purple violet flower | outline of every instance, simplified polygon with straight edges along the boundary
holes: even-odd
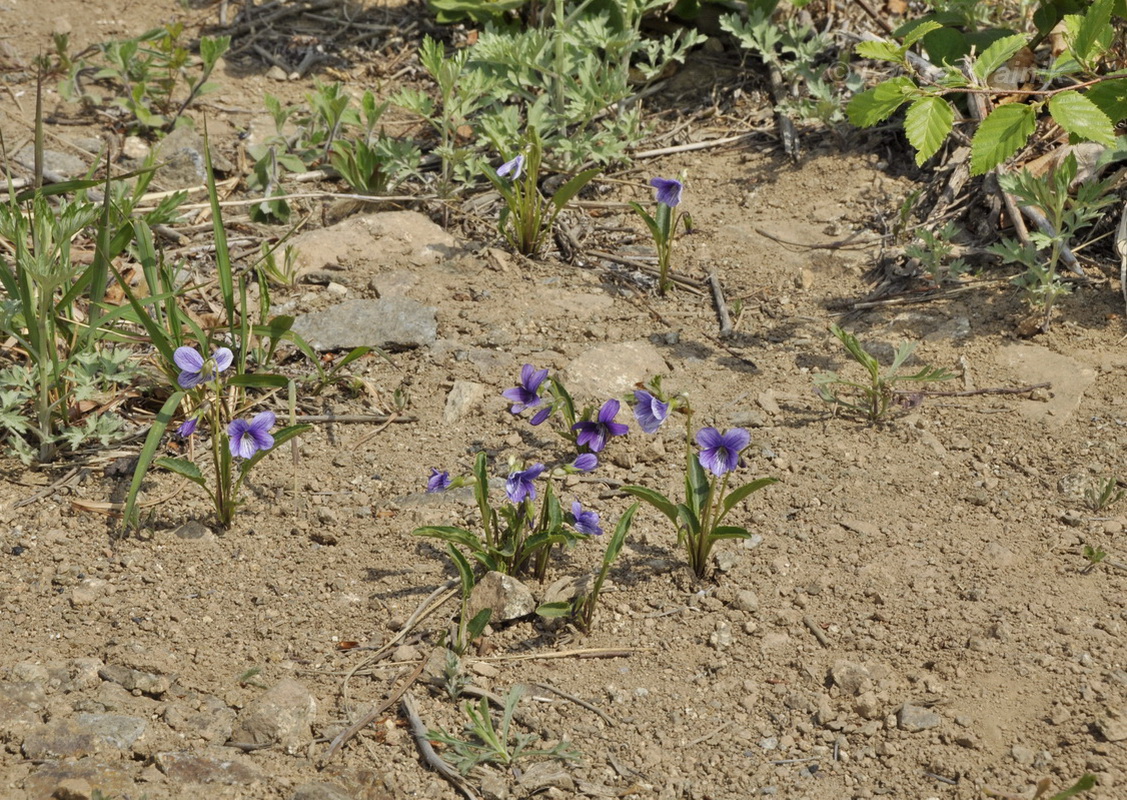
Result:
[[[191,347],[181,346],[175,350],[173,358],[175,363],[181,370],[178,380],[180,387],[184,389],[191,389],[203,382],[212,380],[216,373],[221,373],[231,366],[233,359],[233,354],[231,350],[225,347],[221,347],[216,350],[211,359],[205,360],[199,352]]]
[[[599,524],[599,516],[597,512],[591,511],[583,511],[580,502],[576,500],[572,504],[572,523],[575,529],[582,534],[596,536],[603,534],[603,530]]]
[[[518,154],[515,158],[505,163],[497,169],[496,174],[500,177],[504,177],[509,176],[511,180],[516,181],[521,177],[523,170],[525,158],[523,154]]]
[[[740,428],[734,428],[722,434],[715,428],[707,427],[697,432],[695,439],[701,448],[700,459],[701,465],[718,476],[733,470],[738,466],[740,453],[750,443],[750,436],[747,430]]]
[[[431,468],[431,474],[427,482],[426,493],[436,493],[444,491],[449,488],[452,482],[448,471],[440,471],[435,468]]]
[[[680,203],[683,189],[683,185],[679,180],[656,177],[650,180],[649,185],[655,189],[657,202],[671,207],[675,207]]]
[[[633,409],[633,413],[643,431],[648,434],[655,434],[667,418],[670,410],[670,404],[660,400],[649,392],[639,390],[635,390],[634,395],[637,401]]]
[[[514,403],[510,410],[514,414],[518,414],[525,410],[539,405],[542,401],[538,394],[539,388],[548,375],[548,369],[537,370],[530,363],[522,366],[520,386],[508,389],[502,392],[502,396]],[[543,422],[542,418],[539,422]]]
[[[551,417],[554,411],[554,407],[550,405],[539,411],[531,417],[529,421],[531,425],[536,426],[541,424]]]
[[[232,420],[228,427],[229,447],[232,456],[237,458],[248,459],[252,458],[257,452],[269,450],[274,444],[274,437],[269,433],[269,429],[275,424],[276,418],[275,414],[269,410],[256,414],[250,422],[243,419]]]
[[[582,421],[574,424],[571,429],[579,431],[576,443],[581,446],[585,445],[593,452],[598,453],[604,448],[609,437],[627,434],[628,426],[614,421],[620,407],[619,400],[612,399],[605,402],[599,411],[595,421]]]
[[[533,481],[546,469],[542,463],[537,463],[524,470],[511,473],[506,480],[506,492],[510,501],[514,504],[519,504],[526,498],[535,500],[536,490]]]
[[[197,428],[199,419],[197,417],[193,417],[184,421],[177,429],[177,433],[180,437],[187,438],[193,435]]]
[[[581,472],[590,472],[597,468],[598,464],[598,457],[593,453],[584,453],[577,456],[572,465],[573,468]]]

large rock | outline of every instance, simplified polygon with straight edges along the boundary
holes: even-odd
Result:
[[[34,760],[45,760],[100,755],[117,756],[128,750],[145,732],[147,725],[144,719],[114,714],[80,714],[73,718],[56,718],[31,730],[23,741],[22,749],[25,757]]]
[[[580,403],[588,401],[601,402],[608,398],[620,396],[629,392],[635,384],[647,380],[654,375],[668,373],[668,368],[659,351],[646,341],[631,341],[621,343],[600,345],[585,351],[568,364],[564,371],[564,382]]]
[[[231,735],[231,742],[241,744],[281,745],[290,755],[309,743],[312,737],[311,727],[317,712],[316,700],[306,687],[292,679],[284,679],[249,704],[239,715]]]
[[[251,760],[226,748],[217,748],[196,752],[177,751],[157,753],[154,759],[156,766],[174,785],[193,784],[209,784],[240,785],[251,784],[264,778],[261,771]]]
[[[456,240],[423,214],[411,211],[393,211],[352,216],[336,225],[302,234],[292,240],[295,256],[295,264],[299,275],[328,268],[336,270],[343,269],[345,275],[359,272],[368,274],[386,271],[388,267],[421,266],[432,264],[457,253]]]
[[[492,609],[490,623],[497,623],[519,618],[532,613],[536,607],[536,602],[530,590],[522,583],[511,576],[496,572],[487,572],[476,584],[467,605],[467,614],[471,619],[484,608]]]
[[[376,300],[349,300],[325,310],[302,315],[295,320],[291,330],[303,338],[317,351],[346,350],[362,346],[370,346],[388,350],[400,350],[428,346],[435,342],[437,330],[436,309],[405,297],[389,297]]]

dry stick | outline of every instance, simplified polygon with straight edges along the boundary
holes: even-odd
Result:
[[[657,157],[712,148],[734,143],[764,135],[760,132],[752,132],[717,139],[637,152],[631,156],[636,160]]]
[[[616,725],[616,721],[600,709],[592,704],[564,691],[564,690],[547,683],[535,683],[533,686],[549,691],[586,709],[591,711],[597,715],[610,726]]]
[[[722,338],[728,338],[733,332],[733,327],[732,323],[719,279],[714,268],[709,274],[708,279],[720,324],[719,336]]]
[[[16,502],[11,505],[12,510],[32,503],[48,495],[57,489],[61,488],[70,482],[80,471],[80,467],[74,467],[62,477],[56,481],[43,487],[32,495]]]
[[[898,390],[894,393],[908,395],[920,395],[932,397],[966,397],[980,395],[997,395],[1024,394],[1039,389],[1051,389],[1051,381],[1037,384],[1012,388],[987,388],[959,391],[943,391],[923,390],[910,392]]]
[[[760,235],[784,245],[813,249],[840,249],[850,246],[866,247],[877,243],[884,237],[858,241],[857,237],[863,232],[859,231],[845,238],[826,243],[804,243],[786,239],[763,229],[758,227],[754,230]]]
[[[285,17],[298,15],[304,12],[319,10],[340,4],[338,0],[319,0],[319,2],[309,2],[283,6],[276,11],[220,31],[219,32],[234,38],[242,34],[249,32],[255,27],[264,27]]]
[[[389,415],[376,414],[372,415],[300,415],[295,418],[297,423],[355,423],[359,424],[368,423],[410,423],[417,422],[418,418],[412,415],[403,416],[395,414]]]
[[[787,89],[778,66],[772,62],[769,66],[769,79],[775,106],[776,123],[779,135],[783,145],[784,153],[794,161],[798,160],[801,154],[800,141],[797,130],[792,119],[782,110],[786,100]]]
[[[339,734],[332,742],[320,765],[322,768],[345,743],[397,702],[420,676],[427,661],[423,659],[402,685],[393,691],[386,701]]]
[[[655,268],[642,262],[622,256],[597,250],[586,250],[587,255],[631,267],[655,276],[659,275],[659,271]],[[697,294],[702,294],[703,282],[670,272],[669,279]]]
[[[428,731],[418,714],[411,694],[405,694],[401,701],[401,707],[408,720],[418,748],[426,763],[448,781],[469,800],[477,800],[477,797],[472,790],[463,780],[459,773],[436,753],[428,738]]]
[[[807,615],[803,617],[802,621],[818,642],[824,647],[829,648],[830,646],[828,639],[817,623],[812,617]]]

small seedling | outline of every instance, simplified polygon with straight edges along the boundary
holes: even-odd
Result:
[[[1109,508],[1123,498],[1127,490],[1119,489],[1117,480],[1112,476],[1103,481],[1098,481],[1095,486],[1089,487],[1085,492],[1085,501],[1089,509],[1095,512],[1101,512]]]
[[[1051,778],[1045,777],[1038,781],[1035,793],[1031,798],[1025,794],[1015,794],[987,789],[984,790],[987,797],[996,798],[1000,800],[1055,800],[1068,800],[1092,789],[1096,784],[1096,776],[1091,774],[1086,774],[1070,787],[1049,797],[1045,797],[1051,789]]]
[[[1090,563],[1080,572],[1087,574],[1093,571],[1107,556],[1107,552],[1098,546],[1084,545],[1082,552],[1083,556]]]
[[[931,286],[937,288],[943,284],[957,281],[960,275],[967,271],[970,266],[961,258],[950,259],[955,246],[951,242],[958,230],[953,223],[948,223],[933,232],[926,229],[920,229],[917,234],[918,241],[908,245],[904,251],[907,257],[916,261],[919,266],[919,274],[926,279]]]
[[[488,699],[483,698],[476,704],[469,702],[464,703],[464,709],[469,721],[465,731],[471,739],[461,739],[442,729],[428,731],[427,737],[433,742],[444,744],[450,748],[448,755],[456,768],[464,775],[469,773],[474,767],[484,763],[494,763],[508,766],[523,758],[542,757],[564,760],[578,760],[579,754],[569,742],[563,741],[547,749],[534,749],[529,746],[537,739],[534,735],[512,731],[513,717],[524,689],[519,685],[512,688],[506,698],[499,728],[495,727],[490,711]]]
[[[856,337],[833,324],[829,330],[839,339],[851,358],[866,369],[869,377],[868,384],[843,379],[835,372],[822,373],[815,378],[815,391],[821,399],[838,407],[853,411],[863,416],[871,422],[881,421],[888,415],[895,400],[901,399],[910,404],[915,400],[910,393],[898,391],[897,384],[907,382],[920,384],[951,379],[956,376],[943,369],[925,366],[912,375],[900,375],[899,370],[915,350],[916,344],[911,342],[902,343],[896,351],[892,364],[886,371],[882,371],[880,363],[864,349]]]
[[[679,180],[656,177],[650,180],[650,185],[656,190],[657,212],[652,216],[634,201],[630,204],[644,221],[652,236],[658,256],[659,278],[659,292],[663,295],[673,286],[669,274],[673,242],[679,227],[683,225],[686,231],[692,231],[692,219],[688,214],[675,211],[681,200],[683,189],[683,184]]]

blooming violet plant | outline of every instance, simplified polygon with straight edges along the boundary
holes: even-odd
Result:
[[[275,446],[308,429],[308,425],[295,425],[270,433],[277,420],[273,411],[262,411],[249,420],[235,416],[231,410],[246,407],[245,386],[260,382],[267,376],[238,376],[240,380],[223,383],[222,375],[235,363],[232,351],[225,347],[218,348],[209,358],[194,348],[183,346],[173,352],[173,362],[180,371],[176,381],[180,390],[171,399],[187,397],[195,410],[176,430],[184,438],[194,437],[200,430],[201,423],[211,438],[210,447],[214,472],[214,488],[196,464],[188,458],[157,458],[154,463],[193,481],[207,492],[213,503],[219,525],[226,530],[232,524],[237,504],[237,496],[248,473]]]
[[[673,211],[680,205],[684,186],[679,180],[656,177],[650,180],[649,185],[655,189],[657,206],[655,214],[651,215],[636,202],[629,203],[641,217],[650,231],[657,252],[659,272],[659,291],[663,296],[673,284],[669,277],[669,272],[673,241],[679,225],[683,225],[687,232],[692,230],[692,220],[690,214]]]
[[[511,467],[505,481],[505,503],[495,506],[491,500],[486,455],[479,452],[471,477],[450,478],[449,474],[433,468],[427,483],[427,492],[443,491],[450,487],[472,484],[481,518],[481,533],[454,526],[425,526],[413,530],[414,535],[438,539],[450,545],[463,548],[486,569],[507,574],[517,574],[528,571],[541,580],[546,573],[549,553],[553,545],[573,546],[577,541],[600,532],[597,513],[573,506],[573,513],[566,517],[562,511],[553,486],[553,479],[566,475],[589,471],[597,466],[597,458],[591,454],[579,455],[572,464],[549,469],[541,462],[522,468]],[[545,476],[542,496],[536,484]],[[534,504],[538,497],[542,497],[538,511]]]
[[[484,168],[486,176],[502,196],[504,203],[498,222],[499,231],[515,250],[525,256],[534,257],[539,253],[561,210],[583,187],[599,173],[599,169],[590,169],[576,175],[562,185],[548,201],[541,193],[538,184],[542,159],[542,143],[537,132],[533,128],[526,137],[522,147],[524,151],[505,163],[495,171],[488,166]]]
[[[750,435],[744,428],[735,428],[722,432],[712,427],[705,427],[692,434],[692,411],[683,395],[668,401],[661,393],[660,380],[656,378],[648,385],[653,391],[637,391],[634,412],[643,428],[657,430],[675,406],[686,414],[686,467],[684,479],[685,501],[677,503],[651,488],[636,485],[624,486],[623,491],[649,504],[667,517],[677,529],[678,544],[685,548],[690,568],[699,579],[708,572],[708,561],[714,544],[721,539],[745,539],[751,536],[747,528],[723,524],[733,508],[753,493],[778,481],[774,478],[759,478],[729,491],[730,478],[740,465],[740,454],[750,445]],[[694,439],[699,449],[695,453],[692,446]]]

